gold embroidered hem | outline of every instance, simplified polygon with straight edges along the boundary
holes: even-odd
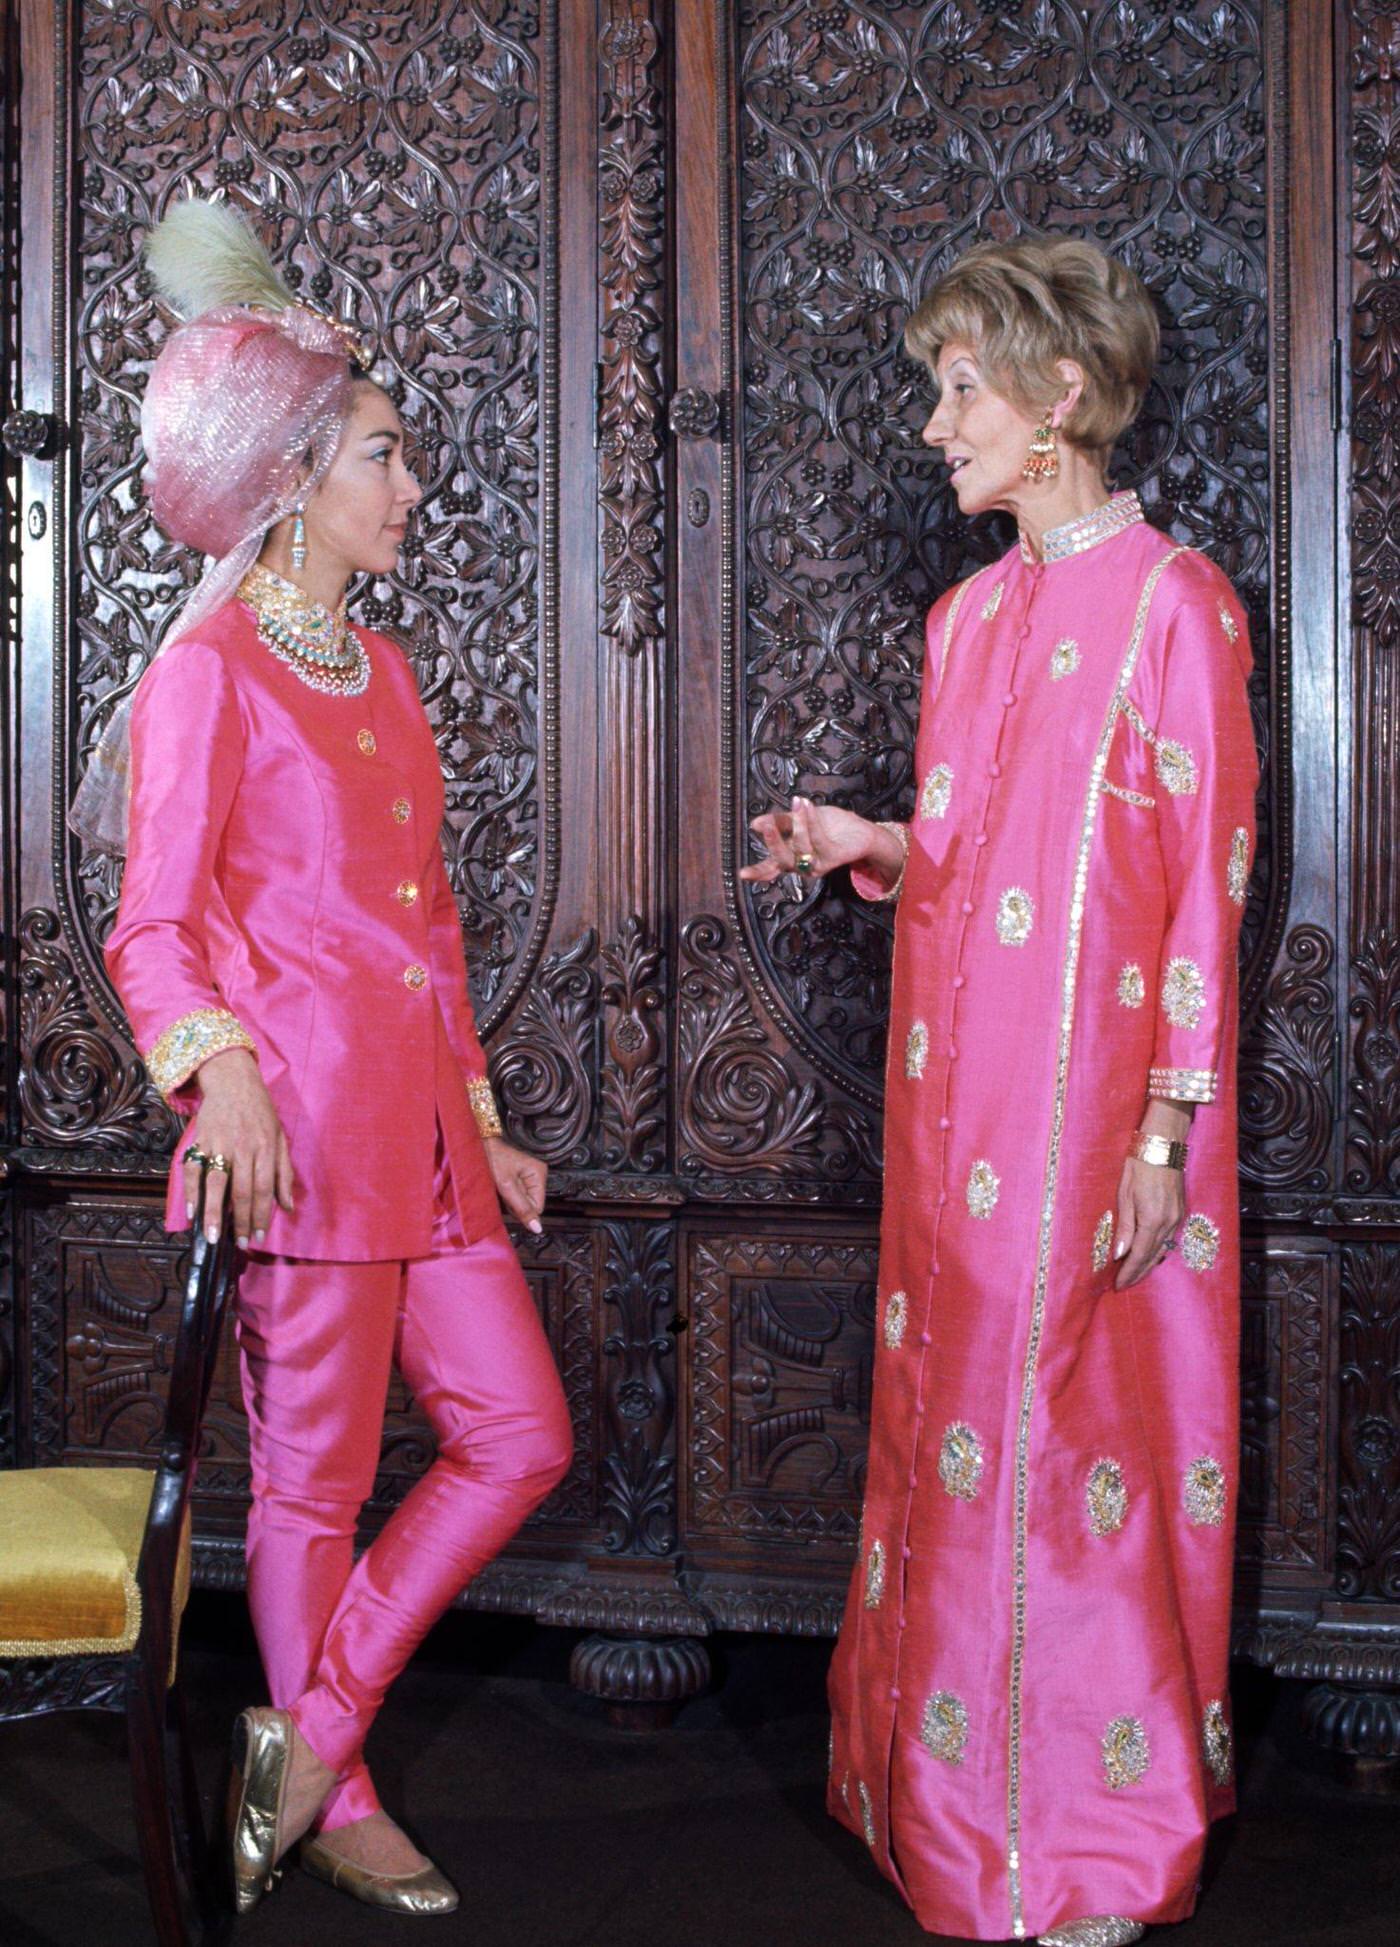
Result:
[[[503,1127],[490,1080],[484,1077],[470,1080],[467,1085],[468,1096],[479,1134],[484,1138],[503,1136]]]
[[[251,1037],[236,1016],[227,1009],[208,1008],[195,1010],[179,1018],[164,1029],[145,1056],[145,1064],[153,1082],[167,1101],[203,1063],[214,1055],[236,1047],[246,1048],[256,1056],[256,1047]]]
[[[1211,1103],[1215,1098],[1217,1083],[1216,1071],[1211,1070],[1182,1069],[1154,1067],[1149,1069],[1148,1094],[1153,1097],[1198,1103]]]

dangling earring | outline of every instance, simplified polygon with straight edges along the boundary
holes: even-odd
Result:
[[[1033,433],[1023,471],[1023,478],[1033,481],[1052,480],[1058,476],[1059,460],[1055,428],[1048,413]]]
[[[306,531],[302,509],[298,508],[295,512],[290,555],[292,568],[298,572],[304,569],[307,557]]]

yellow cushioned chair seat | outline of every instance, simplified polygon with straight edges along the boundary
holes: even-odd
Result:
[[[141,1626],[141,1602],[136,1573],[155,1475],[146,1469],[68,1467],[0,1472],[0,1656],[43,1656],[125,1652],[135,1646]],[[182,1535],[173,1613],[177,1626],[189,1587],[190,1536],[188,1518]]]

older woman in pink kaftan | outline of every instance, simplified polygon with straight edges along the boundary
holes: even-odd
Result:
[[[1217,567],[1146,525],[1135,493],[1100,494],[1086,512],[1050,528],[1026,519],[1011,552],[945,594],[929,615],[914,814],[897,851],[852,858],[860,890],[899,897],[886,1094],[886,1193],[879,1272],[876,1379],[860,1555],[833,1668],[830,1810],[859,1836],[929,1930],[955,1936],[1117,1943],[1192,1912],[1206,1826],[1233,1805],[1227,1662],[1237,1461],[1236,939],[1251,857],[1256,760],[1246,696],[1247,636],[1241,606]],[[1155,1229],[1133,1202],[1158,1193],[1151,1160],[1125,1162],[1156,1107],[1192,1134],[1177,1204]],[[945,391],[928,437],[986,473],[994,440],[960,439],[955,362],[979,351],[944,335],[937,369]],[[1035,294],[1080,374],[1089,361],[1053,251],[1086,246],[1019,245],[1050,291]],[[800,799],[773,848],[800,871],[823,836],[816,809]]]

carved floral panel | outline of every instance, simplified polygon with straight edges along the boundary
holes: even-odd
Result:
[[[1007,544],[1005,529],[968,528],[918,435],[932,403],[927,378],[901,352],[902,323],[937,276],[977,239],[1026,232],[1089,237],[1118,253],[1144,276],[1165,321],[1164,359],[1117,476],[1142,487],[1153,518],[1218,560],[1247,601],[1260,672],[1255,701],[1261,744],[1270,664],[1265,84],[1260,7],[1233,4],[1073,6],[1067,0],[789,5],[787,0],[743,0],[739,32],[741,436],[745,477],[741,734],[734,784],[737,824],[796,792],[883,818],[908,815],[925,609],[942,590]],[[890,918],[824,886],[795,903],[783,885],[741,893],[749,937],[785,1033],[821,1069],[872,1096],[880,1075]],[[1262,918],[1257,896],[1245,916],[1250,937]],[[1255,889],[1268,876],[1268,830]]]

